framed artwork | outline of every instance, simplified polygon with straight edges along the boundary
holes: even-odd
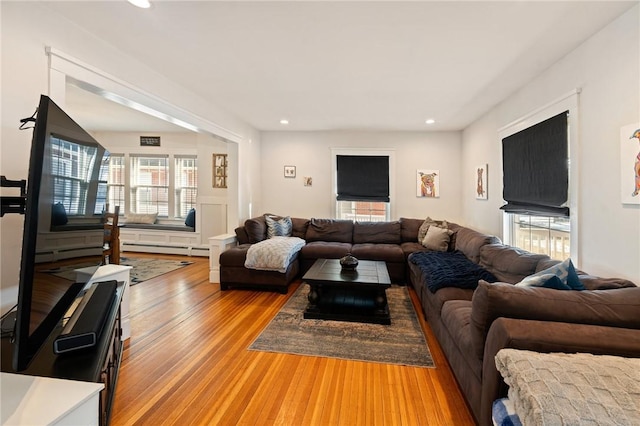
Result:
[[[488,164],[483,164],[475,167],[475,171],[476,181],[475,185],[476,189],[476,199],[488,199],[488,189],[487,185],[488,179],[487,172],[488,174]]]
[[[305,177],[303,178],[304,186],[312,186],[312,177]]]
[[[631,204],[640,205],[640,123],[635,123],[621,127],[620,133],[621,173],[621,200],[623,204]]]
[[[295,178],[296,176],[296,168],[295,166],[291,166],[285,165],[284,168],[284,177],[287,178]]]
[[[213,154],[213,164],[212,162],[213,170],[213,188],[227,188],[227,169],[228,165],[227,160],[227,154]]]
[[[439,178],[440,174],[438,170],[417,169],[416,178],[417,191],[416,193],[417,197],[426,197],[435,198],[439,197],[440,193],[439,186]]]

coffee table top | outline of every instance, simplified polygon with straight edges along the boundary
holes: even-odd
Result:
[[[376,261],[360,260],[356,270],[342,270],[341,266],[338,259],[318,259],[305,274],[302,279],[308,283],[315,284],[347,283],[369,285],[377,285],[387,287],[391,285],[390,279],[386,265],[384,261]]]

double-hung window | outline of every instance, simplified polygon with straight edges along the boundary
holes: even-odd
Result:
[[[356,221],[385,221],[390,219],[390,186],[389,181],[390,155],[336,155],[336,218],[341,219],[350,219]]]
[[[508,244],[536,253],[546,254],[555,259],[563,260],[571,256],[571,221],[569,183],[569,111],[565,111],[502,139],[503,169],[503,198],[507,203],[500,208],[506,213],[505,229]]]
[[[195,208],[197,203],[197,188],[198,182],[197,159],[195,155],[154,155],[132,154],[112,154],[110,159],[106,195],[108,201],[111,206],[120,206],[121,215],[128,212],[144,214],[151,213],[157,213],[159,218],[171,220],[185,218],[191,208]]]

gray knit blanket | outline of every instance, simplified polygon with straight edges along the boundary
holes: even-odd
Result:
[[[596,425],[600,426],[615,425],[624,425],[635,426],[640,425],[640,358],[627,358],[604,355],[552,353],[548,354],[512,349],[501,349],[495,359],[497,368],[509,387],[508,395],[515,407],[515,411],[524,425]]]

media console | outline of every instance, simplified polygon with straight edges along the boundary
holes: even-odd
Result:
[[[122,340],[121,307],[122,298],[127,286],[126,282],[118,282],[113,302],[106,313],[103,330],[93,347],[56,355],[54,351],[54,343],[63,330],[65,324],[61,321],[41,349],[35,356],[27,369],[18,373],[23,375],[47,377],[75,381],[92,382],[101,384],[105,387],[100,391],[99,402],[99,425],[108,425],[122,353],[123,345]],[[11,339],[2,338],[1,361],[2,372],[12,373],[12,355],[13,351]],[[20,402],[20,405],[33,404],[32,410],[42,409],[37,402],[32,400]],[[2,411],[11,410],[11,407],[5,407],[5,399],[3,395]]]

